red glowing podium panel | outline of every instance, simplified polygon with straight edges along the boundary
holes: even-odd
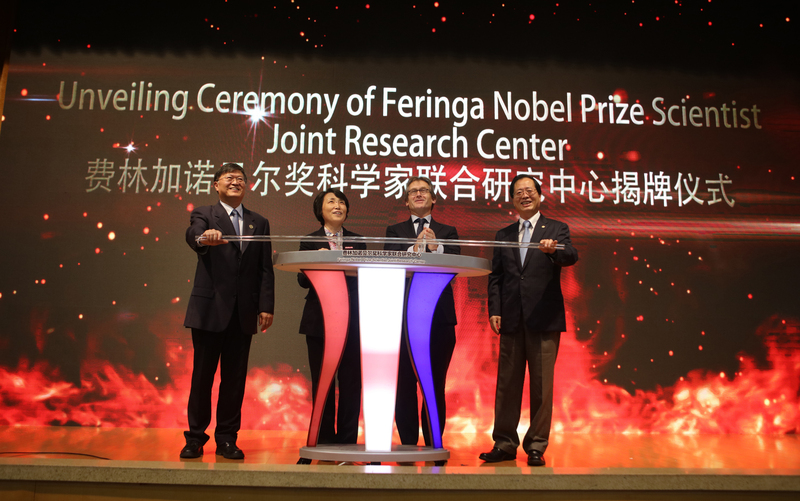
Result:
[[[365,445],[322,445],[316,443],[321,412],[344,346],[349,308],[349,297],[345,294],[329,294],[322,304],[326,339],[320,381],[310,424],[307,446],[300,450],[302,459],[365,461],[436,461],[449,459],[449,452],[442,447],[441,432],[438,428],[437,404],[433,390],[429,345],[433,309],[444,287],[455,277],[483,276],[490,272],[490,263],[486,259],[460,255],[385,251],[345,251],[319,252],[298,251],[281,253],[275,257],[275,267],[280,270],[306,273],[316,289],[342,283],[345,274],[358,275],[360,332],[365,439]],[[432,426],[433,447],[393,446],[391,442],[400,347],[406,305],[416,305],[410,310],[424,313],[407,316],[409,346]],[[407,287],[406,277],[412,277]],[[339,291],[347,289],[341,285]]]

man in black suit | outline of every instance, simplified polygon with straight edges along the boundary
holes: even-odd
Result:
[[[456,228],[434,221],[431,216],[436,199],[431,180],[426,177],[413,177],[409,179],[404,195],[405,204],[411,215],[410,219],[388,227],[386,231],[386,237],[416,238],[419,243],[410,246],[402,244],[385,244],[385,250],[460,254],[460,247],[453,245],[427,245],[422,249],[422,241],[434,239],[458,239]],[[438,408],[439,430],[444,430],[446,415],[445,392],[446,376],[455,346],[456,340],[455,333],[456,317],[452,287],[448,284],[442,293],[435,309],[431,329],[431,359],[434,388]],[[395,419],[401,443],[405,445],[417,445],[420,425],[418,409],[417,390],[417,380],[406,342],[401,342]],[[422,418],[422,428],[425,444],[429,446],[432,444],[428,419]],[[427,416],[427,409],[423,407],[423,416]]]
[[[220,381],[215,428],[216,454],[229,459],[244,459],[244,454],[235,444],[241,423],[241,412],[252,335],[259,329],[263,332],[272,324],[274,308],[274,280],[270,242],[235,242],[222,239],[222,235],[269,235],[269,222],[262,216],[243,207],[242,203],[247,187],[246,173],[238,164],[226,163],[214,175],[214,185],[219,197],[219,204],[197,207],[191,214],[189,227],[186,232],[186,241],[196,253],[198,260],[194,282],[184,324],[191,329],[194,354],[191,388],[188,404],[189,430],[185,432],[186,445],[180,453],[181,458],[195,458],[203,455],[203,446],[209,438],[205,431],[211,420],[211,392],[217,365],[220,364]],[[195,238],[202,235],[205,239],[198,243]]]
[[[500,336],[500,343],[493,437],[495,447],[489,452],[480,454],[480,458],[488,463],[516,459],[516,450],[520,443],[516,429],[519,423],[526,362],[530,377],[530,425],[522,443],[523,449],[528,455],[528,466],[543,466],[545,462],[543,455],[548,444],[552,415],[554,369],[561,333],[566,330],[565,310],[560,281],[561,267],[574,265],[578,258],[578,252],[572,247],[568,226],[564,223],[547,218],[539,212],[541,188],[538,182],[529,174],[520,174],[511,181],[514,206],[519,215],[519,221],[497,232],[495,240],[515,242],[539,242],[538,247],[519,248],[495,247],[488,284],[488,305],[491,329]],[[556,244],[564,244],[564,250],[556,250]]]

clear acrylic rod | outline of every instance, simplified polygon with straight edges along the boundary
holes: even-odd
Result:
[[[487,240],[426,239],[425,243],[431,245],[455,245],[473,247],[491,247],[518,248],[524,246],[538,248],[539,242],[532,242],[528,243]],[[331,238],[324,236],[298,236],[276,235],[223,235],[222,239],[229,241],[245,241],[250,242],[259,241],[282,242],[298,242],[302,241],[313,242],[329,242]],[[385,237],[375,237],[363,236],[357,237],[341,237],[340,242],[354,242],[384,244],[389,243],[412,245],[419,243],[417,239],[413,238]],[[564,244],[556,244],[556,249],[561,251],[565,248]],[[206,238],[201,235],[196,237],[196,241],[201,242]]]

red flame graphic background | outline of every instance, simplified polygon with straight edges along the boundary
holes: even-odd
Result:
[[[667,433],[750,433],[761,434],[794,432],[800,422],[800,350],[786,342],[786,337],[796,339],[800,331],[800,322],[771,318],[760,327],[758,334],[764,341],[770,366],[761,369],[753,358],[741,355],[737,373],[729,375],[697,369],[688,373],[672,386],[632,392],[598,380],[597,372],[590,369],[597,357],[591,355],[593,339],[581,343],[572,329],[563,335],[556,373],[556,404],[553,428],[555,432]],[[95,358],[80,362],[80,384],[68,382],[44,360],[31,365],[23,359],[14,370],[0,367],[1,425],[77,425],[81,426],[184,428],[191,369],[191,341],[188,335],[181,341],[166,341],[166,362],[170,383],[159,384],[121,364]],[[447,386],[448,412],[447,431],[465,433],[490,433],[493,421],[496,340],[487,327],[476,334],[478,342],[494,348],[481,351],[470,350],[471,343],[458,344]],[[243,429],[305,430],[311,411],[310,381],[301,373],[287,364],[250,369],[243,412]],[[578,292],[572,275],[568,273],[566,291]],[[524,408],[521,429],[526,426],[529,413]],[[468,298],[465,310],[478,301]],[[167,320],[179,322],[175,316]]]

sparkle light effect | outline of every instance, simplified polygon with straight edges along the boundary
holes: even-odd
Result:
[[[258,126],[262,123],[272,129],[272,124],[271,120],[275,115],[271,112],[261,107],[261,102],[258,105],[250,109],[246,109],[236,114],[248,116],[246,122],[249,123],[248,136],[252,135],[251,159],[255,153]],[[259,78],[259,83],[257,91],[257,95],[261,95],[264,71],[264,57],[261,58],[262,63]],[[303,37],[303,31],[299,34]]]
[[[263,123],[267,124],[269,123],[267,119],[275,116],[270,112],[260,108],[260,104],[259,106],[247,111],[240,112],[240,114],[246,115],[251,125],[251,130],[255,131],[255,129],[259,123]]]
[[[128,155],[138,150],[138,146],[137,148],[132,140],[127,145],[123,146],[119,143],[114,143],[113,147],[115,148],[119,148],[125,150]]]

